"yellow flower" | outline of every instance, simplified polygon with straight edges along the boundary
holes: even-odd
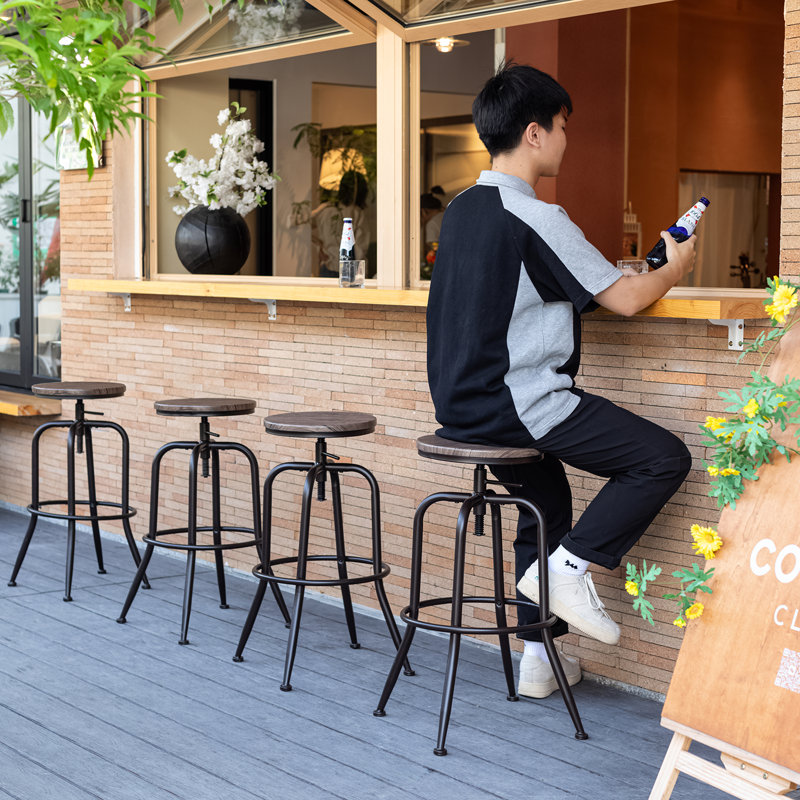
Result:
[[[795,288],[791,286],[779,284],[777,279],[772,297],[772,303],[766,306],[766,310],[769,316],[778,323],[784,323],[788,312],[797,306],[798,302],[798,298]]]
[[[707,468],[707,471],[710,476],[718,476],[719,474],[719,470],[717,466],[713,465],[709,465]]]
[[[758,403],[756,402],[755,398],[750,398],[745,406],[742,407],[742,412],[749,418],[755,417],[759,409]]]
[[[629,580],[625,584],[625,589],[627,593],[633,596],[639,596],[639,586],[635,581]]]
[[[782,407],[787,405],[787,401],[785,399],[783,395],[778,393],[776,396],[779,400],[780,402],[777,403],[778,407]]]
[[[717,417],[707,416],[706,421],[703,426],[710,431],[714,432],[718,430],[723,423],[727,422],[727,419],[724,417]]]
[[[688,608],[685,612],[685,616],[689,619],[695,619],[700,617],[703,613],[704,609],[704,605],[700,602],[696,602]]]
[[[707,559],[713,559],[716,552],[723,546],[723,541],[715,529],[708,527],[702,527],[698,525],[693,525],[691,529],[691,533],[693,541],[692,547],[697,554],[702,555]]]
[[[682,628],[686,627],[686,623],[687,624],[685,620],[679,617],[680,618],[676,618],[673,622],[673,625],[678,626],[676,627]]]
[[[725,476],[731,476],[740,474],[739,470],[730,467],[728,468],[724,468],[719,471],[719,475],[724,477]]]

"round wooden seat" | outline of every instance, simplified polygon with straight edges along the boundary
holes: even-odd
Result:
[[[498,445],[491,446],[460,442],[443,438],[436,435],[426,435],[417,439],[417,448],[419,455],[432,459],[452,462],[489,465],[529,463],[541,459],[542,455],[539,451],[533,448],[516,448]]]
[[[36,384],[31,387],[33,393],[38,396],[79,399],[107,398],[122,396],[126,390],[126,384],[111,382],[92,382],[68,381],[66,382],[52,382]]]
[[[277,414],[264,418],[264,426],[267,431],[274,434],[303,438],[333,438],[366,435],[373,432],[377,422],[376,417],[368,413],[337,411],[313,411]]]
[[[256,407],[256,401],[247,399],[227,398],[185,398],[179,399],[160,400],[153,403],[157,414],[173,416],[192,416],[211,417],[241,415],[253,413]]]

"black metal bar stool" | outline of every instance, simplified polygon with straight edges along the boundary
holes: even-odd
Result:
[[[327,450],[326,439],[366,435],[374,431],[377,418],[367,413],[334,412],[302,412],[273,415],[264,419],[265,429],[274,435],[316,439],[314,462],[288,462],[277,465],[269,473],[264,484],[264,513],[262,561],[252,572],[260,581],[233,660],[239,662],[257,616],[267,585],[287,584],[296,587],[281,691],[290,691],[292,687],[290,682],[298,638],[305,588],[309,586],[341,586],[345,616],[352,648],[359,648],[349,586],[374,581],[379,604],[395,647],[400,645],[400,636],[384,589],[383,580],[391,571],[382,561],[381,549],[380,500],[378,482],[370,471],[357,464],[333,464],[328,459],[339,460]],[[272,494],[274,480],[282,473],[291,470],[307,472],[303,492],[297,556],[271,559]],[[366,479],[371,492],[372,558],[366,558],[346,555],[339,474],[352,471]],[[308,545],[313,489],[317,485],[317,501],[326,500],[326,482],[329,477],[331,485],[335,547],[335,554],[308,555]],[[307,579],[306,572],[308,561],[336,561],[339,576],[334,579]],[[275,576],[273,566],[296,563],[295,578]],[[347,565],[353,563],[369,565],[369,574],[352,577],[348,575]],[[406,674],[414,675],[407,659],[403,659]]]
[[[442,696],[437,743],[434,754],[446,756],[445,740],[451,712],[461,635],[498,635],[509,700],[519,700],[515,688],[509,636],[520,632],[541,631],[544,645],[557,682],[575,727],[577,739],[587,739],[574,699],[556,652],[551,629],[558,619],[550,613],[547,558],[539,559],[539,582],[541,587],[540,622],[523,625],[507,625],[506,606],[535,605],[534,603],[505,597],[500,506],[514,505],[528,509],[537,520],[539,553],[548,553],[546,524],[541,510],[527,499],[511,495],[498,495],[486,485],[500,482],[487,479],[486,465],[530,463],[543,457],[536,449],[466,444],[431,435],[417,439],[418,454],[436,460],[475,465],[473,493],[437,492],[425,498],[417,508],[413,525],[410,603],[400,614],[406,625],[404,637],[388,676],[374,716],[385,716],[385,708],[399,675],[400,668],[407,655],[417,628],[449,633],[449,649]],[[452,595],[420,601],[424,516],[428,509],[438,502],[454,502],[460,504],[455,536]],[[467,528],[471,512],[475,515],[475,535],[482,537],[487,504],[491,514],[494,597],[464,596],[464,570]],[[463,604],[492,604],[495,610],[496,627],[471,627],[462,625]],[[440,624],[419,619],[422,608],[451,606],[450,624]]]
[[[102,412],[86,411],[83,400],[119,397],[125,394],[126,386],[121,383],[97,382],[53,382],[34,385],[31,389],[35,395],[76,400],[74,419],[47,422],[39,426],[34,433],[32,443],[32,503],[27,507],[31,517],[8,586],[16,586],[16,579],[25,557],[39,517],[67,520],[67,545],[64,601],[70,601],[74,559],[76,522],[91,523],[99,574],[105,574],[99,525],[101,521],[122,520],[124,532],[135,563],[139,565],[141,560],[128,520],[137,513],[129,504],[129,440],[126,432],[119,424],[109,421],[90,421],[85,418],[86,413],[102,416]],[[40,500],[39,483],[39,444],[43,433],[56,428],[67,428],[67,500]],[[92,439],[92,429],[111,429],[121,437],[121,502],[97,501]],[[75,476],[75,455],[85,453],[88,484],[88,499],[76,499]],[[88,506],[89,514],[76,514],[78,506]],[[115,513],[100,513],[104,508],[116,509]],[[52,508],[67,505],[66,513]],[[149,585],[142,569],[142,577],[147,589]]]
[[[144,556],[132,584],[117,622],[124,623],[148,564],[156,547],[187,551],[187,561],[183,602],[180,645],[188,644],[188,629],[190,616],[196,557],[198,551],[214,551],[221,609],[227,607],[223,554],[224,550],[255,546],[260,554],[260,537],[261,533],[259,472],[256,457],[248,447],[236,442],[215,442],[210,439],[218,435],[210,431],[208,419],[214,417],[250,414],[255,410],[256,401],[228,398],[196,398],[158,401],[153,404],[159,416],[200,417],[199,438],[195,441],[176,441],[163,445],[157,452],[152,463],[149,532],[142,539],[147,545]],[[189,477],[188,518],[186,527],[158,530],[159,484],[161,463],[166,454],[174,450],[190,450]],[[222,525],[221,518],[220,460],[218,455],[224,451],[236,451],[244,455],[249,463],[250,470],[253,526],[249,527]],[[202,470],[202,477],[212,477],[212,525],[203,526],[197,525],[198,467]],[[253,537],[241,542],[222,542],[224,532],[251,533]],[[278,587],[273,587],[274,596],[287,624],[289,620],[288,611]],[[197,544],[197,533],[212,532],[212,543]],[[186,534],[186,541],[164,541],[160,538]]]

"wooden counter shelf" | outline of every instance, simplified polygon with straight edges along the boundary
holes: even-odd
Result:
[[[18,392],[0,390],[0,414],[19,417],[32,416],[59,416],[61,412],[61,400]]]
[[[142,295],[173,296],[330,303],[364,304],[400,307],[426,307],[428,296],[428,289],[382,289],[376,288],[352,289],[326,285],[311,285],[234,280],[204,281],[172,279],[138,280],[71,278],[68,282],[69,291],[110,293],[124,295]],[[689,319],[761,319],[766,317],[763,304],[765,293],[762,289],[699,289],[691,287],[675,287],[663,298],[641,312],[636,316]]]

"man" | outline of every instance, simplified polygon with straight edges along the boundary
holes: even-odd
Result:
[[[679,245],[663,231],[669,262],[659,270],[640,275],[623,275],[590,244],[561,207],[537,200],[534,188],[540,177],[557,177],[566,146],[566,124],[573,107],[568,94],[553,78],[529,66],[509,64],[489,80],[473,104],[473,121],[492,159],[492,169],[482,172],[476,184],[453,199],[444,216],[428,306],[428,378],[442,437],[466,442],[538,448],[545,456],[535,464],[492,468],[499,481],[522,485],[520,492],[543,510],[548,528],[550,608],[560,618],[553,635],[565,635],[568,625],[607,644],[617,644],[620,631],[597,596],[587,568],[590,562],[613,570],[685,479],[692,462],[684,442],[659,426],[575,386],[580,354],[580,314],[600,305],[620,315],[633,315],[662,296],[694,267],[695,236]],[[558,688],[539,634],[523,634],[525,648],[520,670],[519,694],[543,698]],[[538,603],[538,558],[535,519],[521,511],[515,544],[518,591]],[[563,464],[609,479],[573,527],[571,495]],[[570,685],[581,679],[578,663],[561,656]],[[537,609],[519,607],[520,625],[538,621]]]

